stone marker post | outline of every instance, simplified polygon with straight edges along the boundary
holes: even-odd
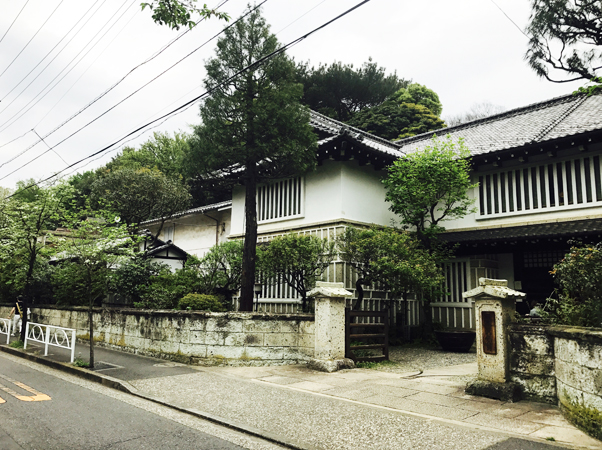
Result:
[[[343,368],[353,368],[354,364],[352,360],[345,358],[345,300],[353,294],[345,289],[343,283],[337,283],[317,282],[315,288],[309,292],[308,296],[315,298],[315,350],[314,357],[308,363],[309,368],[329,372],[337,371]]]
[[[477,381],[468,385],[466,389],[466,393],[507,400],[518,400],[520,396],[520,391],[517,385],[510,383],[509,374],[509,363],[510,356],[508,326],[512,322],[515,310],[515,303],[517,299],[521,301],[527,294],[508,288],[506,280],[499,280],[484,278],[480,278],[478,287],[462,294],[464,298],[472,299],[475,303],[476,333],[478,372],[478,377]]]

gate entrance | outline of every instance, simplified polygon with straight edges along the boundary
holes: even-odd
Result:
[[[388,337],[389,333],[389,312],[387,307],[381,311],[356,311],[346,308],[345,313],[345,357],[351,359],[355,362],[377,362],[389,359]],[[375,352],[380,353],[375,355]]]

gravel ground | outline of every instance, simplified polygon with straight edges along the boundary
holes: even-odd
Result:
[[[476,351],[474,345],[469,353],[459,353],[447,352],[435,347],[403,346],[389,347],[389,359],[396,364],[382,364],[375,368],[377,370],[395,373],[400,373],[424,370],[462,364],[471,363],[476,361]]]

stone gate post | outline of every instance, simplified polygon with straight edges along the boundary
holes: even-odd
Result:
[[[337,371],[343,368],[353,368],[354,364],[352,360],[345,358],[345,300],[353,295],[345,289],[343,283],[337,283],[317,282],[316,287],[307,295],[315,298],[315,350],[314,357],[308,363],[309,368],[329,372]]]
[[[466,392],[470,394],[502,399],[507,400],[517,400],[520,396],[520,392],[517,386],[509,382],[509,371],[510,355],[508,326],[513,320],[516,301],[525,298],[527,294],[508,288],[506,280],[499,280],[484,278],[480,278],[478,287],[462,294],[464,298],[472,299],[475,304],[476,334],[478,371],[478,380],[467,387]]]

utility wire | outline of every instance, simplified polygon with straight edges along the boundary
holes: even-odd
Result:
[[[58,146],[104,116],[137,93],[160,77],[187,58],[203,47],[230,28],[243,19],[252,12],[268,1],[269,0],[264,0],[260,4],[256,5],[237,20],[213,36],[198,47],[149,81],[117,103],[65,138],[57,143],[54,147]],[[4,179],[37,159],[50,151],[49,149],[30,160],[26,163],[11,172],[0,179],[0,181]],[[14,160],[38,144],[41,141],[37,141],[8,161],[0,165],[0,168]],[[49,133],[48,133],[43,137],[46,138],[63,126],[66,123],[82,112],[82,110],[60,125]]]
[[[119,17],[96,41],[67,72],[63,74],[69,65],[82,54],[82,53],[98,35],[98,34],[87,43],[61,72],[54,77],[34,98],[17,112],[17,116],[13,116],[12,118],[0,125],[0,132],[4,130],[15,122],[25,114],[55,88],[89,53],[91,51],[95,48],[111,29],[115,26],[125,13],[125,9]],[[115,16],[123,6],[123,4],[109,20],[104,26],[106,26]],[[62,76],[52,87],[48,88],[62,73]],[[137,0],[133,0],[128,7],[132,6]],[[46,89],[46,91],[40,98],[40,96]]]
[[[240,70],[225,80],[196,97],[192,99],[168,113],[141,126],[115,141],[90,155],[79,160],[50,176],[36,183],[32,183],[22,189],[28,189],[56,177],[63,172],[87,160],[104,153],[124,140],[155,123],[180,112],[198,101],[207,97],[220,88],[247,71],[257,67],[275,56],[282,53],[312,35],[352,12],[370,1],[371,0],[364,0],[318,27],[285,45],[280,47],[274,51]],[[5,197],[6,200],[15,194]],[[1,180],[7,177],[6,176],[0,179]]]
[[[0,72],[0,77],[9,69],[16,60],[28,46],[37,35],[42,29],[54,14],[63,2],[65,0],[61,0],[61,1],[46,20],[44,22],[41,26],[27,43],[4,70],[1,74]]]
[[[60,158],[64,163],[68,165],[68,164],[62,156],[47,144],[41,136],[33,129],[32,131],[39,137],[41,141]]]
[[[2,42],[14,24],[29,2],[29,0],[27,0],[15,18],[9,27],[0,40],[0,44]]]
[[[154,59],[162,53],[181,38],[187,33],[193,29],[191,27],[185,31],[172,40],[167,44],[146,60],[138,65],[132,69],[124,76],[112,86],[106,90],[85,106],[76,113],[49,132],[43,137],[46,138],[57,131],[69,122],[82,113],[91,106],[106,95],[116,87],[122,82],[137,69]],[[0,168],[18,158],[37,145],[42,140],[39,140],[28,147],[13,157],[1,164],[0,163]],[[184,59],[190,56],[196,51],[208,43],[210,40],[215,38],[215,36],[203,44],[184,58],[176,63],[174,66],[180,63]],[[69,91],[67,91],[51,109],[46,114],[36,125],[36,128],[41,122],[50,112],[62,99]],[[230,0],[223,0],[215,9],[221,8],[221,7]],[[75,84],[84,75],[82,74],[69,90],[72,89]],[[258,7],[263,4],[268,0],[264,0]],[[126,97],[122,102],[126,100],[130,97]],[[135,95],[136,91],[129,96]],[[114,106],[114,107],[119,105],[119,103]],[[196,26],[199,24],[195,24],[195,28]],[[155,80],[153,79],[151,82]],[[162,74],[158,75],[161,76]]]
[[[71,32],[76,27],[78,23],[82,21],[83,19],[98,2],[100,0],[96,0],[96,1],[73,26],[54,46],[18,83],[6,94],[4,95],[4,99],[14,91],[20,84],[24,82],[31,73],[50,55]],[[48,66],[48,65],[31,81],[35,81],[39,76]],[[65,49],[66,45],[63,49],[58,52],[51,62]],[[72,37],[75,37],[83,28],[82,28]],[[31,83],[27,86],[31,85]]]
[[[494,0],[490,0],[504,15],[524,36],[530,39],[530,38],[506,13]]]

